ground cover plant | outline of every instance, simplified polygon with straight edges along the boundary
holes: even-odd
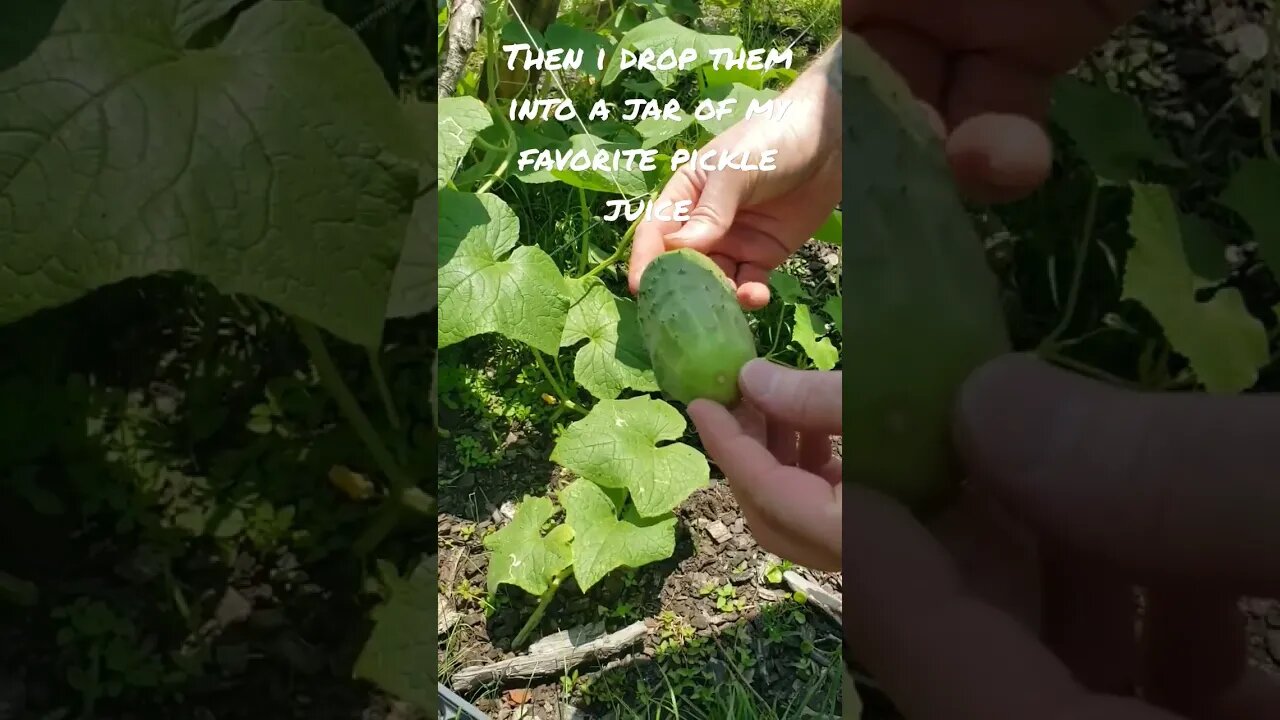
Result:
[[[738,3],[628,2],[511,3],[492,1],[453,10],[483,19],[473,51],[459,58],[443,38],[440,105],[440,393],[442,422],[440,539],[441,681],[460,688],[466,670],[524,654],[542,637],[599,623],[608,632],[644,621],[644,640],[609,657],[541,677],[466,686],[467,695],[493,717],[558,717],[562,703],[616,717],[780,717],[839,716],[841,655],[837,626],[786,586],[782,561],[758,551],[726,487],[716,479],[676,399],[661,391],[645,344],[641,310],[626,288],[626,262],[636,223],[605,221],[609,199],[654,197],[668,179],[665,172],[520,171],[513,160],[527,148],[657,148],[663,159],[679,148],[696,149],[729,127],[746,108],[746,98],[771,98],[838,35],[838,3],[786,1]],[[749,318],[755,353],[798,367],[839,368],[840,269],[838,211],[799,258],[772,278],[775,302]],[[725,71],[704,64],[681,72],[618,71],[619,49],[677,50],[684,48],[792,48],[799,60],[789,69]],[[590,121],[584,111],[600,98],[620,108],[627,99],[678,99],[682,108],[731,95],[743,99],[736,116],[706,120]],[[525,74],[511,71],[498,47],[514,42],[608,53],[605,69]],[[568,96],[582,112],[582,120],[509,119],[511,99]],[[449,33],[463,33],[470,25],[442,19]],[[838,576],[814,575],[838,591]]]
[[[435,140],[430,77],[434,70],[436,8],[420,2],[244,0],[23,1],[0,9],[0,480],[0,718],[383,718],[434,708],[434,652],[421,638],[433,615],[434,556]]]

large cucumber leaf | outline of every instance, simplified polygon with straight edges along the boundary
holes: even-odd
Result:
[[[0,75],[0,289],[0,324],[77,299],[97,288],[129,278],[164,272],[190,272],[204,277],[223,292],[253,295],[354,342],[374,346],[380,338],[392,277],[418,186],[418,164],[424,152],[402,109],[357,36],[332,15],[303,2],[264,2],[247,9],[214,47],[188,50],[186,41],[231,3],[188,0],[139,0],[129,3],[68,0],[51,32],[28,58]]]
[[[703,455],[693,448],[682,443],[658,444],[682,438],[686,425],[683,415],[670,404],[650,397],[637,397],[623,400],[604,400],[597,404],[586,417],[572,424],[563,431],[551,455],[552,461],[606,488],[627,488],[639,514],[647,518],[661,516],[676,507],[695,491],[709,483],[709,467]]]
[[[435,641],[437,634],[437,556],[424,557],[408,578],[399,579],[391,584],[389,600],[373,612],[375,624],[371,635],[354,665],[353,677],[370,681],[386,691],[434,716],[437,703],[436,682],[438,660]]]
[[[1241,216],[1250,227],[1263,260],[1271,269],[1280,271],[1280,205],[1277,201],[1280,196],[1280,163],[1263,158],[1255,158],[1247,161],[1235,172],[1219,199],[1221,203]]]
[[[668,558],[674,553],[676,517],[669,513],[647,519],[638,516],[634,507],[628,505],[619,519],[617,505],[605,490],[586,479],[577,479],[558,494],[565,509],[566,523],[574,531],[573,560],[574,576],[579,588],[585,592],[612,570],[622,567],[639,567]]]
[[[502,583],[514,585],[536,596],[546,591],[555,576],[570,565],[572,558],[570,543],[574,535],[566,525],[558,525],[544,536],[541,528],[556,512],[551,500],[545,497],[526,496],[518,506],[511,522],[484,539],[484,546],[492,552],[487,575],[487,588],[491,594],[496,592]]]
[[[684,68],[686,71],[712,62],[712,51],[722,49],[738,51],[743,47],[742,40],[736,36],[703,34],[684,26],[665,16],[638,25],[624,34],[613,54],[603,76],[603,84],[610,85],[623,73],[620,49],[638,52],[649,50],[660,56],[664,51],[672,51],[678,56],[681,50],[692,49],[697,50],[697,60]],[[668,70],[651,70],[655,79],[664,87],[670,86],[679,74],[676,69]]]
[[[439,137],[437,168],[439,184],[444,187],[451,181],[475,139],[482,131],[493,125],[493,119],[485,105],[474,97],[456,97],[439,100],[438,139]]]
[[[574,376],[580,384],[598,399],[616,399],[625,388],[649,392],[659,390],[641,335],[635,300],[614,296],[601,280],[593,278],[567,280],[570,307],[561,342],[563,348],[587,341],[575,355]]]
[[[419,169],[420,196],[414,204],[411,217],[389,297],[387,315],[391,318],[412,317],[428,313],[436,308],[438,300],[438,180],[436,168],[439,162],[435,152],[428,151]],[[406,112],[425,149],[437,146],[437,106],[433,103],[412,101],[406,105]]]
[[[1136,178],[1145,164],[1176,166],[1182,164],[1166,141],[1153,134],[1140,104],[1132,97],[1070,77],[1060,79],[1055,85],[1051,115],[1054,122],[1068,134],[1085,160],[1097,176],[1107,181],[1123,183]]]
[[[1239,292],[1234,289],[1223,289],[1209,302],[1197,302],[1195,291],[1212,283],[1196,276],[1185,255],[1179,211],[1167,187],[1133,182],[1133,203],[1129,223],[1134,245],[1126,261],[1123,298],[1137,301],[1147,308],[1162,327],[1171,346],[1188,360],[1193,370],[1209,392],[1235,394],[1255,384],[1259,369],[1267,363],[1269,356],[1267,335],[1264,326],[1249,313]]]
[[[478,335],[496,332],[552,355],[558,352],[568,309],[565,281],[553,259],[539,247],[519,244],[519,220],[509,206],[495,195],[466,193],[444,188],[440,193],[439,218],[439,347],[445,347]]]

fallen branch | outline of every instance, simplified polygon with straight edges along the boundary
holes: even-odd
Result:
[[[618,631],[582,642],[587,637],[598,636],[600,625],[555,634],[532,645],[529,654],[488,665],[463,669],[452,676],[452,688],[461,694],[481,683],[511,679],[530,680],[549,674],[563,672],[586,661],[609,656],[641,640],[648,633],[644,621],[638,621]]]
[[[841,596],[834,593],[823,586],[807,579],[792,571],[786,571],[784,575],[784,580],[792,589],[803,593],[829,615],[836,622],[842,625],[842,601]]]

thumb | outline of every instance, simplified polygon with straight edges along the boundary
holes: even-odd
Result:
[[[740,374],[739,381],[742,392],[765,418],[799,430],[837,435],[842,433],[842,373],[838,371],[802,371],[783,367],[762,359],[749,361]]]
[[[750,191],[750,173],[734,170],[709,172],[695,205],[689,213],[689,218],[680,229],[666,236],[667,245],[672,248],[685,247],[707,254],[714,243],[724,237],[732,226],[738,211]]]

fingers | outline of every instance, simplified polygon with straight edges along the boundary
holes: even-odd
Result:
[[[1047,179],[1052,166],[1052,145],[1042,125],[1049,109],[1053,76],[1007,58],[984,54],[966,54],[955,62],[942,110],[952,131],[947,143],[947,153],[959,182],[971,200],[988,203],[1009,202],[1030,193]]]
[[[1122,695],[1133,695],[1138,678],[1138,639],[1135,632],[1136,600],[1131,579],[1102,564],[1046,543],[1041,545],[1042,625],[1044,642],[1070,669],[1078,682],[1091,691]]]
[[[1198,718],[1203,717],[1215,720],[1254,720],[1258,718],[1275,717],[1280,706],[1280,680],[1272,672],[1255,667],[1249,667],[1238,682],[1218,699],[1210,712],[1192,716]]]
[[[958,412],[957,441],[974,481],[1002,500],[1029,525],[1063,546],[1104,561],[1147,582],[1197,581],[1232,594],[1272,596],[1280,594],[1280,524],[1275,520],[1280,494],[1275,468],[1280,467],[1280,451],[1274,441],[1274,430],[1280,423],[1280,398],[1264,395],[1225,397],[1202,394],[1141,394],[1113,388],[1018,354],[999,359],[976,371],[963,390]]]
[[[731,413],[719,404],[700,400],[689,404],[689,410],[707,453],[720,467],[752,524],[752,530],[764,548],[816,569],[835,570],[840,568],[841,492],[839,486],[833,488],[824,478],[780,463],[767,447],[747,433]]]
[[[946,152],[955,177],[966,198],[974,202],[990,204],[1015,201],[1031,193],[1048,178],[1052,167],[1052,144],[1045,131],[1039,124],[1019,115],[986,113],[966,119],[956,126],[946,141]]]
[[[1023,720],[1030,718],[1109,720],[1176,720],[1174,716],[1149,708],[1134,700],[1088,694],[1028,628],[970,593],[945,549],[904,507],[869,489],[855,484],[849,490],[843,572],[846,603],[843,617],[849,645],[894,700],[903,716],[919,720]]]
[[[911,30],[907,25],[867,24],[857,29],[858,35],[899,73],[917,98],[932,107],[939,107],[942,100],[947,74],[947,57],[936,42]]]
[[[770,296],[770,288],[768,284],[769,270],[762,266],[749,263],[740,264],[734,279],[737,286],[737,298],[745,310],[750,311],[760,310],[769,304]]]
[[[797,466],[808,472],[822,476],[833,459],[833,450],[830,436],[818,433],[807,432],[799,434]]]
[[[801,371],[783,367],[762,359],[749,361],[742,369],[739,380],[742,393],[770,422],[789,426],[795,430],[838,435],[842,433],[842,375],[840,371]]]
[[[688,220],[674,232],[667,235],[666,241],[674,247],[690,247],[706,254],[732,227],[740,205],[749,193],[750,175],[744,171],[724,170],[717,172],[697,173],[704,176],[695,204],[688,214]]]
[[[1146,596],[1142,621],[1142,632],[1145,675],[1142,679],[1145,699],[1164,707],[1194,717],[1216,718],[1221,716],[1212,710],[1245,674],[1247,639],[1245,619],[1235,596],[1215,590],[1183,584],[1150,588]],[[1267,715],[1274,715],[1280,708],[1273,706]]]
[[[656,219],[644,220],[637,225],[633,240],[628,271],[628,282],[630,290],[633,294],[638,293],[641,277],[644,270],[650,262],[666,250],[666,236],[680,227],[680,222],[675,220],[660,220]],[[694,178],[685,172],[679,172],[672,176],[654,204],[661,207],[663,203],[669,203],[668,207],[674,207],[675,203],[683,201],[691,201],[697,197],[698,189],[694,182]]]

